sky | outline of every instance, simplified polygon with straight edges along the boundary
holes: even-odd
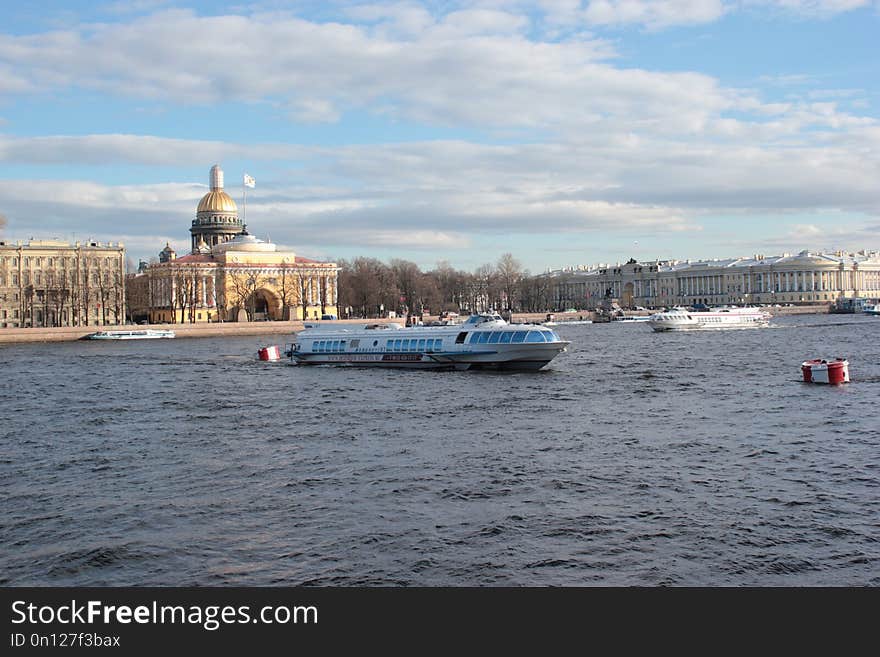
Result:
[[[509,252],[532,273],[569,266],[660,258],[721,258],[813,250],[880,249],[880,0],[590,0],[386,2],[309,1],[179,2],[172,0],[45,0],[31,4],[0,0],[0,225],[0,238],[123,241],[132,260],[155,258],[167,241],[182,255],[190,250],[189,228],[213,164],[219,164],[250,233],[314,259],[403,258],[430,270],[441,261],[468,272]],[[244,203],[242,177],[246,172],[256,180]]]

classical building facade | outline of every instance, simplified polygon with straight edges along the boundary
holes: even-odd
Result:
[[[0,328],[109,325],[123,323],[125,319],[125,249],[121,243],[81,242],[71,243],[55,240],[32,240],[25,244],[0,241]]]
[[[633,259],[624,264],[604,265],[557,270],[544,274],[552,281],[553,297],[558,308],[595,309],[607,294],[618,300],[621,306],[627,308],[639,306],[650,308],[701,303],[709,305],[734,304],[830,304],[840,299],[857,297],[880,298],[880,252],[863,250],[857,253],[816,253],[804,251],[794,255],[786,253],[778,256],[756,255],[752,257],[699,261],[657,261],[639,262]]]
[[[159,255],[159,262],[148,266],[135,283],[148,308],[148,318],[151,323],[167,323],[228,321],[247,321],[313,318],[336,314],[338,268],[335,263],[314,261],[297,255],[292,251],[280,249],[273,243],[256,239],[239,220],[236,203],[223,189],[223,172],[216,164],[210,172],[210,190],[201,200],[191,227],[191,253],[179,257],[168,243]]]

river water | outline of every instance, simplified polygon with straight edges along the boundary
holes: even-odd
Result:
[[[810,315],[774,319],[770,328],[658,335],[642,324],[558,326],[571,347],[539,373],[431,372],[292,366],[255,360],[258,346],[287,343],[284,337],[215,338],[0,346],[0,475],[3,585],[320,585],[367,586],[784,585],[880,585],[880,318]],[[849,357],[852,384],[830,387],[801,383],[800,362],[811,357]]]

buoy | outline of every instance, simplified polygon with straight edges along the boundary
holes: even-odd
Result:
[[[850,380],[848,369],[848,360],[841,358],[837,358],[830,361],[823,359],[815,359],[803,362],[801,366],[804,382],[835,384],[848,383]]]
[[[279,347],[275,345],[261,348],[258,350],[258,354],[259,360],[264,361],[275,361],[280,360],[281,356]]]

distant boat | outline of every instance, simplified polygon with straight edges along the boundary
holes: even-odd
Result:
[[[652,315],[648,318],[648,323],[654,331],[709,330],[764,327],[768,325],[769,315],[760,309],[745,307],[741,308],[721,308],[707,312],[695,312],[677,308]]]
[[[880,316],[880,304],[875,304],[873,305],[868,305],[863,308],[863,313],[867,315]]]
[[[613,316],[611,319],[612,322],[630,323],[635,323],[646,322],[650,320],[650,316],[644,315],[646,316]]]
[[[83,339],[94,340],[121,340],[144,339],[175,338],[175,334],[172,330],[158,329],[146,329],[144,330],[121,330],[101,331],[87,335]]]
[[[837,299],[828,312],[835,314],[851,314],[864,312],[867,307],[869,307],[867,299],[856,297],[851,298],[843,298]]]

